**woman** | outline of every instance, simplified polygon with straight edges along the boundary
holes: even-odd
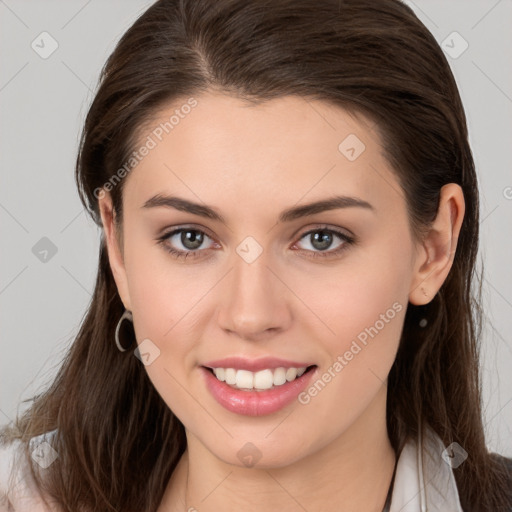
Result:
[[[84,128],[75,176],[83,203],[103,233],[94,296],[78,335],[54,383],[12,427],[4,429],[3,485],[5,509],[83,511],[354,510],[383,511],[512,511],[510,461],[487,451],[484,437],[478,372],[479,302],[472,289],[479,223],[477,182],[461,100],[450,68],[436,41],[408,7],[397,0],[293,0],[160,0],[150,7],[125,34],[107,62]]]

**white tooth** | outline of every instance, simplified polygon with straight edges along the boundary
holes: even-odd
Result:
[[[227,368],[226,370],[225,368],[225,380],[227,384],[234,385],[236,382],[236,373],[235,369],[231,368]]]
[[[286,380],[290,382],[291,381],[295,379],[297,375],[297,369],[295,368],[288,368],[286,371]]]
[[[255,373],[245,370],[238,370],[231,368],[214,368],[213,371],[219,381],[224,381],[228,384],[243,389],[251,389],[264,390],[272,388],[274,386],[279,386],[292,381],[304,374],[307,367],[295,368],[289,368],[279,367],[274,370],[266,369]]]
[[[273,384],[276,386],[284,384],[286,381],[286,369],[282,367],[278,367],[280,368],[275,369],[273,376]]]
[[[297,377],[299,377],[304,374],[304,373],[306,369],[306,367],[300,367],[302,368],[298,368],[297,373]]]
[[[238,370],[236,373],[236,386],[239,388],[249,389],[253,389],[253,373],[249,371],[245,370]]]
[[[254,388],[265,390],[263,389],[270,389],[273,384],[273,372],[269,369],[264,369],[266,370],[259,371],[254,374]]]
[[[215,367],[214,372],[218,380],[223,381],[225,381],[225,373],[226,373],[224,368],[216,368]]]

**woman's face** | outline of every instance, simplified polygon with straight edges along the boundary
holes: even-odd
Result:
[[[223,461],[239,465],[282,466],[315,453],[343,435],[370,433],[373,426],[384,422],[387,376],[395,357],[418,262],[416,246],[411,237],[403,193],[382,152],[378,137],[369,120],[358,120],[340,108],[294,96],[277,99],[252,107],[233,97],[210,93],[169,106],[142,132],[138,146],[140,161],[124,179],[123,260],[109,247],[111,262],[122,301],[133,313],[135,331],[148,375],[163,399],[199,443]],[[330,209],[305,206],[337,198],[339,203]],[[294,367],[312,367],[294,381]],[[236,389],[222,378],[246,388],[254,385],[265,390]],[[217,370],[220,380],[204,367],[233,368],[227,371]],[[99,201],[107,206],[109,194]]]

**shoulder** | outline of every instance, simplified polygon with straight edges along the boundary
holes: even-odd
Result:
[[[508,458],[502,455],[495,453],[491,453],[490,456],[496,461],[500,464],[505,467],[512,482],[512,458]]]
[[[52,432],[35,437],[30,440],[29,449],[32,461],[26,456],[23,444],[19,439],[7,444],[0,443],[0,512],[54,512],[55,509],[49,509],[43,502],[30,470],[30,465],[33,461],[37,462],[42,449],[48,450],[46,443],[51,439]]]
[[[512,459],[504,456],[497,453],[491,453],[490,457],[500,465],[505,468],[506,478],[506,488],[509,492],[510,500],[511,503],[509,511],[512,512]]]

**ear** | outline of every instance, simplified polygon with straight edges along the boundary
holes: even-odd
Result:
[[[113,209],[112,200],[111,196],[109,192],[103,191],[99,196],[98,202],[104,231],[104,237],[107,247],[109,262],[115,280],[119,295],[126,309],[132,311],[126,272],[123,255],[122,244],[123,244],[121,234],[115,224],[115,213]]]
[[[448,183],[441,188],[440,198],[437,216],[417,250],[415,268],[409,294],[409,301],[415,305],[423,305],[429,303],[441,287],[449,273],[452,266],[465,210],[464,194],[461,187],[454,183]]]

